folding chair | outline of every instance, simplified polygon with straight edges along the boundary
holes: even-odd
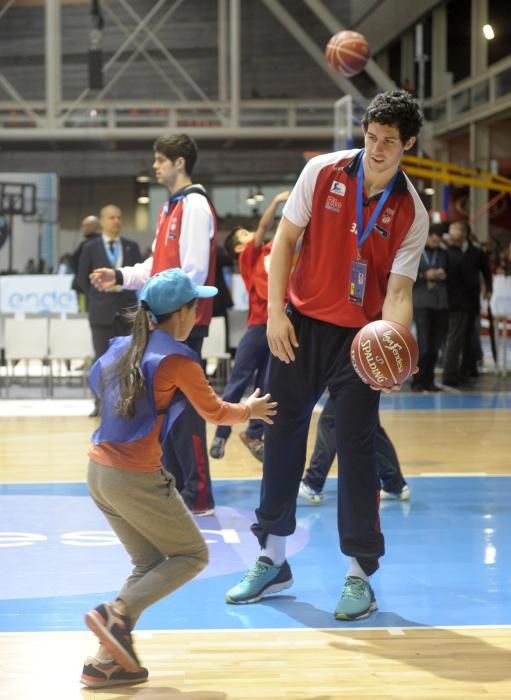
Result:
[[[32,360],[37,360],[41,365],[42,391],[44,396],[46,385],[45,374],[48,358],[48,317],[36,317],[28,318],[6,317],[3,322],[3,335],[4,355],[6,363],[5,383],[7,395],[9,393],[11,382],[14,376],[19,376],[19,362],[23,363],[25,370],[24,376],[26,385],[30,376],[34,376],[32,370]]]
[[[204,339],[202,347],[202,357],[206,363],[206,374],[212,386],[219,391],[223,389],[229,378],[231,369],[231,356],[226,350],[226,326],[224,317],[213,317],[210,324],[208,336]]]
[[[74,375],[70,363],[75,360],[81,361],[81,366],[79,370],[85,394],[87,393],[87,369],[90,365],[90,360],[94,357],[94,353],[89,322],[87,316],[81,317],[49,317],[49,350],[48,355],[50,362],[50,394],[53,394],[54,384],[54,369],[57,365],[59,379],[65,376],[70,380]],[[68,365],[64,375],[63,366]]]

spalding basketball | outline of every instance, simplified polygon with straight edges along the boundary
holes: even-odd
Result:
[[[370,52],[368,43],[364,36],[357,32],[345,30],[332,36],[329,41],[325,49],[325,55],[328,62],[334,69],[346,77],[351,77],[361,72],[365,67],[370,56]]]
[[[356,372],[365,383],[378,387],[384,387],[389,388],[397,384],[402,384],[413,372],[416,368],[419,354],[417,342],[408,328],[396,322],[379,320],[368,324],[359,330],[351,345],[351,362]]]

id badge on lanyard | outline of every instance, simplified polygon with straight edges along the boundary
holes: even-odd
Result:
[[[361,306],[363,304],[367,281],[368,261],[362,258],[360,253],[363,244],[370,234],[391,192],[398,173],[389,182],[382,193],[366,227],[363,227],[363,183],[364,179],[363,162],[364,151],[361,152],[360,161],[357,177],[357,196],[356,200],[357,208],[357,258],[352,261],[349,288],[349,302]]]
[[[349,290],[349,301],[354,304],[362,306],[365,294],[367,275],[367,261],[360,258],[352,261]]]

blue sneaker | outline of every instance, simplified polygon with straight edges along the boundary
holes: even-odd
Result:
[[[374,593],[369,583],[358,577],[352,576],[347,576],[345,580],[344,588],[335,610],[334,614],[336,619],[341,620],[356,620],[368,617],[373,611],[377,610],[377,605]]]
[[[292,586],[293,580],[291,570],[286,560],[281,566],[275,566],[270,558],[262,556],[257,559],[255,563],[247,572],[239,583],[228,591],[225,596],[226,602],[232,604],[244,604],[257,602],[264,596],[279,592]]]

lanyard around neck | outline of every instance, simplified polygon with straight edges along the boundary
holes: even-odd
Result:
[[[360,162],[357,175],[357,240],[358,250],[360,251],[363,244],[370,234],[394,186],[399,170],[395,174],[383,191],[366,227],[363,229],[363,192],[364,178],[363,161],[365,150],[361,151]]]
[[[433,267],[437,267],[438,251],[436,250],[432,250],[430,255],[426,249],[424,249],[422,254],[423,258],[428,266]]]

